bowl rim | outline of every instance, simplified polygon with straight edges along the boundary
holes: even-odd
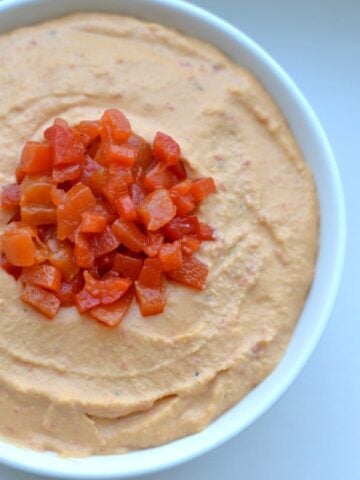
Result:
[[[197,457],[220,445],[242,431],[261,416],[274,404],[293,382],[307,362],[321,338],[333,308],[342,277],[346,243],[346,218],[344,197],[339,172],[330,145],[317,117],[308,102],[293,81],[271,56],[247,35],[229,23],[204,9],[181,0],[134,0],[128,3],[155,5],[172,13],[178,13],[193,19],[204,27],[221,31],[231,42],[248,51],[262,69],[286,91],[295,108],[309,126],[314,141],[318,145],[328,176],[330,195],[332,202],[334,222],[338,227],[333,233],[334,237],[332,244],[334,248],[330,273],[326,286],[327,294],[318,317],[316,327],[289,369],[280,373],[279,381],[273,388],[270,395],[265,398],[260,398],[256,408],[248,408],[249,413],[247,419],[234,422],[219,436],[203,433],[215,428],[228,412],[219,417],[201,432],[159,447],[118,455],[101,456],[82,459],[63,459],[51,453],[38,453],[23,447],[13,445],[5,441],[0,443],[0,463],[30,473],[58,478],[79,479],[104,479],[127,478],[161,471]],[[0,4],[0,17],[14,10],[29,6],[48,4],[54,0],[3,0]],[[236,405],[253,395],[279,371],[284,360],[284,356],[278,366],[261,384]],[[104,0],[96,9],[87,9],[87,11],[104,11],[104,5],[111,5],[115,2]],[[109,7],[115,13],[121,14],[124,1],[118,1],[116,8]],[[67,7],[68,2],[63,2],[63,15],[73,13]],[[74,4],[85,5],[86,0],[75,1]],[[304,311],[310,302],[310,293],[305,304]],[[60,16],[49,14],[46,18],[57,18]],[[126,458],[131,460],[124,462],[120,460]],[[298,322],[305,315],[303,311]],[[321,242],[320,250],[324,249]],[[258,78],[262,83],[264,78]],[[279,99],[274,99],[279,105]],[[195,31],[194,38],[198,36]],[[300,148],[301,143],[297,137]],[[195,438],[195,443],[190,441]]]

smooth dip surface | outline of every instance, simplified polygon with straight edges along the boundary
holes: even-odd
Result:
[[[183,156],[188,160],[190,176],[213,176],[219,192],[205,201],[201,211],[202,219],[216,228],[217,240],[202,245],[198,255],[210,268],[207,288],[200,293],[179,285],[168,285],[168,304],[163,315],[143,318],[134,304],[120,327],[110,330],[72,308],[62,309],[52,322],[19,301],[21,286],[4,271],[0,272],[0,433],[13,441],[38,449],[49,449],[72,456],[117,452],[154,446],[203,429],[212,419],[237,402],[272,371],[283,355],[299,316],[312,281],[317,252],[319,213],[314,181],[294,139],[276,105],[250,73],[235,65],[211,46],[161,26],[115,15],[78,14],[0,36],[0,184],[11,182],[22,146],[29,138],[37,139],[56,116],[72,122],[100,117],[105,108],[119,108],[128,116],[135,131],[150,141],[159,129],[174,137],[182,147]],[[2,212],[1,223],[3,229],[7,218]]]

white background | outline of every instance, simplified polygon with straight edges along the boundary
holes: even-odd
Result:
[[[348,235],[346,265],[342,285],[329,326],[317,350],[301,375],[279,402],[258,421],[234,439],[216,450],[187,464],[159,474],[144,477],[148,480],[222,479],[231,480],[360,480],[360,233],[360,0],[194,0],[193,2],[225,18],[249,35],[274,57],[296,82],[312,105],[327,133],[335,153],[344,185],[348,217]],[[0,466],[0,480],[38,480],[38,477],[17,473]]]

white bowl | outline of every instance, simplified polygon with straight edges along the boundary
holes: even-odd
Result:
[[[215,45],[235,61],[252,71],[268,90],[282,110],[314,174],[317,186],[321,212],[320,248],[314,281],[296,329],[285,355],[276,369],[257,387],[235,406],[213,422],[203,431],[160,447],[118,455],[92,457],[83,459],[63,459],[51,453],[39,453],[4,442],[0,442],[0,462],[22,470],[58,478],[85,479],[96,479],[123,478],[161,470],[191,459],[219,445],[243,430],[267,410],[284,392],[294,380],[306,363],[320,339],[332,310],[342,273],[345,245],[345,212],[342,188],[336,164],[326,137],[312,109],[292,81],[273,59],[249,38],[230,25],[211,14],[192,5],[176,0],[5,0],[0,3],[0,33],[22,26],[77,11],[101,11],[114,12],[135,16],[174,27],[188,35],[197,37]]]

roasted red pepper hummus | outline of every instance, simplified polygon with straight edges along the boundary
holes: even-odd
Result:
[[[201,292],[169,281],[166,309],[160,315],[143,317],[134,301],[119,328],[108,328],[71,307],[61,309],[52,322],[20,300],[22,285],[4,271],[0,270],[0,433],[13,441],[37,449],[48,449],[72,456],[119,452],[158,445],[201,430],[214,418],[237,402],[272,371],[285,351],[312,281],[318,242],[318,205],[313,178],[286,123],[274,102],[250,73],[235,65],[211,46],[157,25],[123,17],[99,14],[78,14],[0,36],[0,184],[14,183],[14,172],[22,147],[29,139],[39,141],[43,132],[58,116],[73,125],[84,119],[99,118],[106,109],[115,108],[124,112],[141,136],[150,142],[158,131],[166,132],[180,143],[190,178],[213,177],[218,191],[199,207],[201,219],[216,229],[216,240],[203,243],[195,255],[210,269],[206,286]],[[10,215],[1,212],[1,231],[6,227]]]

